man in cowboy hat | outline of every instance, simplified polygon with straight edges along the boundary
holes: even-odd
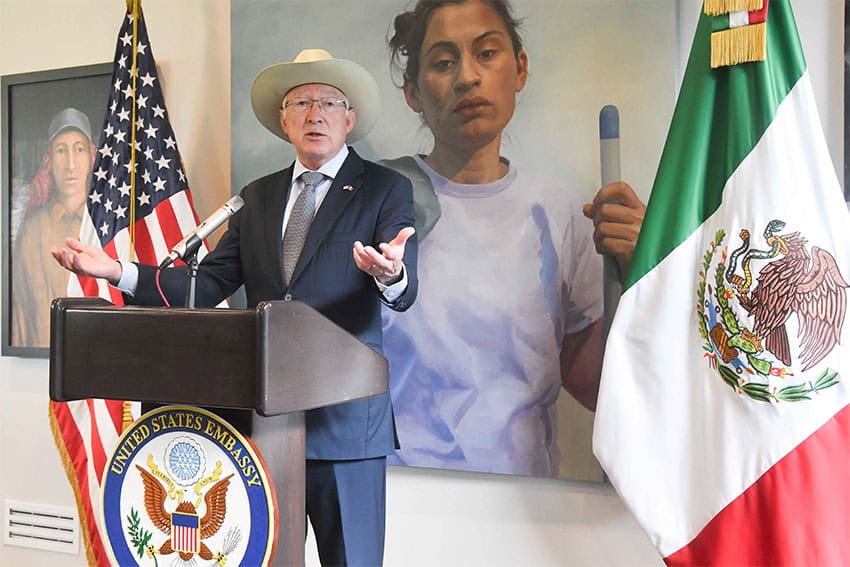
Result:
[[[366,135],[376,121],[380,105],[378,88],[372,76],[356,63],[331,57],[325,50],[305,50],[293,61],[270,66],[256,75],[251,94],[253,108],[260,122],[272,133],[293,144],[298,158],[291,166],[251,182],[241,192],[245,205],[233,217],[217,246],[199,266],[196,303],[200,306],[214,306],[244,284],[249,307],[265,300],[299,300],[311,306],[379,352],[382,346],[381,302],[400,312],[410,307],[417,293],[417,246],[413,228],[411,182],[391,170],[362,159],[347,145]],[[397,445],[389,393],[306,412],[307,446],[306,507],[315,533],[323,565],[380,565],[383,560],[386,459]],[[156,284],[157,267],[115,262],[99,250],[67,238],[65,248],[52,248],[55,259],[68,269],[81,274],[104,278],[127,293],[130,303],[162,305]],[[185,267],[162,270],[159,284],[171,301],[180,304],[185,289]]]

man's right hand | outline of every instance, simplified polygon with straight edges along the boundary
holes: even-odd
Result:
[[[122,275],[122,269],[121,264],[107,255],[101,248],[84,244],[76,238],[65,238],[65,247],[51,247],[50,252],[57,262],[66,269],[79,275],[105,279],[112,285],[117,285]]]

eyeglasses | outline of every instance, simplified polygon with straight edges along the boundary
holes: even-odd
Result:
[[[294,112],[300,114],[306,113],[311,109],[314,102],[318,105],[320,112],[324,114],[334,114],[349,110],[349,103],[345,100],[332,97],[322,97],[317,99],[303,98],[299,98],[288,101],[283,106],[284,110],[290,109]]]

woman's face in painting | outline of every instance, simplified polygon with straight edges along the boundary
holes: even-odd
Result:
[[[408,104],[414,111],[423,113],[425,122],[435,137],[435,144],[471,148],[481,147],[499,137],[513,115],[517,93],[524,87],[527,77],[528,60],[524,50],[515,55],[507,27],[496,11],[487,4],[478,0],[471,0],[464,3],[444,6],[434,11],[430,19],[419,56],[420,69],[415,83],[405,82],[404,91]]]

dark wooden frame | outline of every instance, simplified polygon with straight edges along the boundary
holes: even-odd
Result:
[[[15,260],[13,242],[25,212],[26,194],[29,183],[37,169],[46,142],[48,121],[59,110],[71,106],[79,109],[87,114],[91,123],[93,143],[98,144],[102,121],[105,115],[113,66],[111,62],[90,65],[0,76],[0,182],[2,205],[2,254],[2,266],[0,270],[0,289],[2,293],[2,345],[0,352],[3,356],[15,356],[31,358],[48,358],[48,348],[34,345],[12,345],[13,286],[12,276]],[[45,312],[51,307],[46,303]]]

